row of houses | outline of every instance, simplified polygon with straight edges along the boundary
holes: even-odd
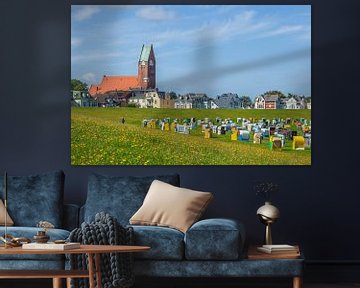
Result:
[[[303,97],[280,97],[277,95],[266,95],[264,96],[259,96],[255,98],[254,104],[254,108],[257,109],[311,109],[311,102],[306,102],[306,99]]]
[[[254,103],[249,104],[245,104],[237,94],[231,93],[223,94],[215,98],[210,98],[204,93],[188,93],[184,95],[177,95],[173,92],[162,92],[155,89],[149,89],[145,90],[139,89],[131,89],[133,90],[123,92],[121,91],[115,91],[97,95],[93,97],[86,91],[71,91],[71,100],[73,106],[86,107],[111,107],[134,106],[140,108],[166,108],[189,109],[216,109],[220,108],[233,109],[247,109],[251,108],[258,109],[311,109],[311,102],[306,102],[305,97],[280,97],[277,95],[271,95],[259,96],[255,98]]]

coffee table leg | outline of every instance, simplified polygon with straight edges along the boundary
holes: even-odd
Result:
[[[62,288],[62,279],[60,278],[53,278],[53,288]]]
[[[89,279],[89,288],[95,288],[94,277],[94,265],[93,258],[94,254],[90,253],[88,253],[88,263]]]
[[[298,276],[294,277],[293,278],[293,288],[301,288],[302,280],[302,278]]]
[[[65,287],[70,288],[71,288],[71,278],[66,278],[66,284],[67,286]]]
[[[97,253],[95,256],[95,262],[96,276],[97,284],[97,288],[102,288],[101,269],[101,255]]]

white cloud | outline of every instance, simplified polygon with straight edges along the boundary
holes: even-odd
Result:
[[[96,75],[94,73],[90,72],[86,73],[81,76],[81,80],[86,82],[87,83],[96,83]]]
[[[271,35],[276,35],[288,33],[291,33],[302,30],[303,26],[301,25],[293,25],[291,26],[283,26],[276,30],[271,33]]]
[[[264,34],[260,35],[260,36],[264,37],[268,37],[284,35],[285,34],[291,34],[297,32],[303,31],[303,26],[301,25],[286,25],[277,28]]]
[[[154,21],[169,20],[174,19],[175,15],[175,12],[170,10],[165,10],[163,7],[159,6],[144,6],[143,8],[139,10],[136,14],[136,16],[144,19]]]
[[[97,13],[100,12],[100,8],[96,6],[79,6],[77,7],[81,7],[75,11],[73,15],[75,21],[82,21],[90,18]]]
[[[178,43],[199,43],[203,41],[211,41],[208,43],[217,43],[221,41],[228,40],[239,35],[249,34],[250,35],[256,31],[263,31],[267,28],[268,24],[264,22],[255,19],[256,15],[255,11],[245,11],[230,18],[222,20],[215,19],[210,21],[206,21],[189,29],[169,29],[156,33],[154,39],[163,43],[173,43],[174,41]]]
[[[268,25],[264,21],[256,20],[256,12],[252,11],[245,11],[239,14],[238,14],[213,28],[216,37],[230,38],[237,35],[242,35],[252,33],[256,31],[264,29]]]

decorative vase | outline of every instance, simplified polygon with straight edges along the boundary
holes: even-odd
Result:
[[[266,201],[264,205],[260,207],[257,211],[257,214],[261,222],[265,225],[266,225],[265,230],[264,243],[267,245],[271,245],[272,243],[271,225],[276,222],[280,215],[279,209],[273,205],[268,201]]]
[[[41,243],[47,243],[50,238],[46,233],[46,231],[38,231],[36,235],[33,236],[33,239],[36,241],[34,242]]]

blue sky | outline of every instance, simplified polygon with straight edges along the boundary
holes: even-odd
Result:
[[[205,92],[211,97],[229,92],[254,97],[268,90],[280,90],[285,93],[292,93],[311,96],[311,5],[147,5],[99,5],[95,6],[73,5],[71,9],[71,77],[93,84],[100,82],[103,75],[137,75],[137,63],[142,45],[154,45],[156,64],[157,87],[162,91],[174,91],[182,94],[190,92]]]

